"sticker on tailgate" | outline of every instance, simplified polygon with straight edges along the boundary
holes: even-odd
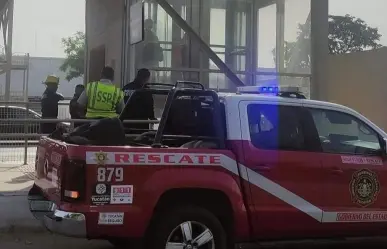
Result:
[[[91,197],[91,201],[93,205],[102,205],[110,203],[111,195],[110,197],[111,189],[110,185],[102,183],[97,183],[99,184],[96,184],[93,190],[93,194]]]
[[[124,213],[99,213],[99,217],[98,222],[99,225],[122,225],[124,220]]]
[[[59,153],[55,152],[52,152],[51,155],[51,161],[54,165],[59,166],[61,165],[62,157]]]

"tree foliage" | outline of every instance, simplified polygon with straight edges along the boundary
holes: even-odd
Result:
[[[383,46],[379,43],[381,36],[377,28],[370,27],[364,20],[347,14],[344,16],[329,15],[329,24],[328,47],[330,54],[341,54],[364,51],[367,50],[379,48]],[[286,68],[288,66],[293,56],[297,54],[300,58],[297,58],[298,67],[303,68],[308,68],[310,65],[310,23],[299,24],[299,29],[297,42],[285,42],[284,53],[284,63]],[[275,48],[273,51],[274,59],[275,61]],[[303,44],[300,46],[297,44]]]
[[[66,56],[65,62],[61,65],[60,70],[66,73],[66,80],[70,81],[75,78],[82,77],[84,74],[85,39],[85,34],[82,32],[77,32],[74,36],[65,38],[62,39],[62,42]]]

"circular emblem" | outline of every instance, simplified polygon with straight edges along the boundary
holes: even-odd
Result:
[[[105,194],[106,192],[106,185],[104,184],[97,184],[96,187],[96,193],[102,195],[100,194]]]
[[[358,171],[353,174],[352,179],[350,185],[350,189],[351,195],[353,202],[363,207],[367,207],[375,202],[380,191],[380,186],[377,175],[373,172],[367,169],[363,169]]]

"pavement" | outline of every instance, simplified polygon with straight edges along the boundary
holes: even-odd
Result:
[[[34,175],[34,164],[23,165],[19,164],[0,164],[0,248],[13,249],[50,249],[54,248],[59,249],[75,248],[80,249],[112,249],[111,244],[105,241],[100,241],[96,240],[90,241],[86,239],[79,239],[69,238],[49,233],[31,214],[29,210],[29,206],[27,198],[28,192],[33,183]]]
[[[22,165],[0,164],[0,231],[44,231],[44,229],[38,221],[31,215],[27,198],[28,192],[33,183],[34,172],[34,165]]]
[[[109,243],[105,241],[99,241],[95,240],[91,241],[84,239],[77,239],[58,236],[47,233],[8,233],[6,234],[0,234],[0,248],[9,249],[53,249],[51,248],[60,249],[66,249],[70,248],[79,249],[113,249],[114,247]]]

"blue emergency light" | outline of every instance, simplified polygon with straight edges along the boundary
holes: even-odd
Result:
[[[269,94],[275,94],[288,92],[289,93],[299,93],[300,91],[299,87],[278,86],[245,86],[243,87],[238,87],[237,90],[238,93],[242,93]]]
[[[260,93],[277,93],[279,92],[279,88],[278,87],[274,87],[268,86],[270,87],[259,87],[261,88],[257,91]]]

